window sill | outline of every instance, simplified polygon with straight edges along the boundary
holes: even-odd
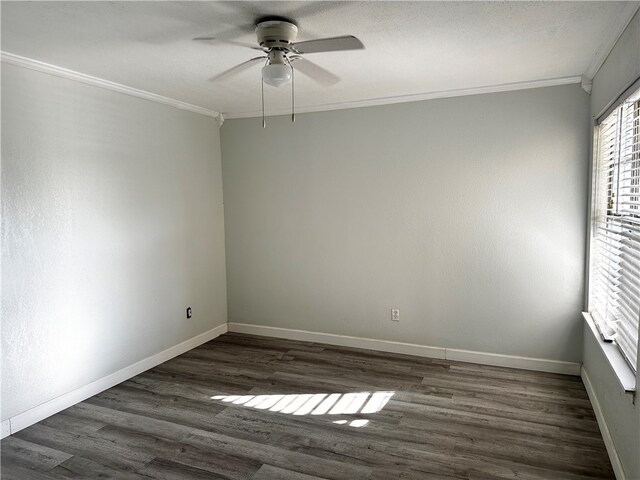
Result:
[[[636,390],[636,375],[628,364],[616,345],[610,342],[606,342],[602,339],[592,318],[589,313],[583,312],[583,316],[588,324],[595,339],[608,361],[611,367],[614,372],[619,383],[626,393],[634,394]]]

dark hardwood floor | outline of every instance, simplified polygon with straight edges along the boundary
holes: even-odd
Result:
[[[2,479],[254,479],[343,479],[347,480],[510,479],[569,480],[574,479],[615,478],[589,400],[579,377],[534,372],[238,334],[226,334],[1,441]]]

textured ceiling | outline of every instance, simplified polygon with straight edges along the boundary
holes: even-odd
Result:
[[[294,19],[299,27],[298,41],[349,34],[362,39],[366,50],[311,54],[306,57],[339,76],[342,81],[330,87],[322,87],[302,75],[296,75],[296,99],[298,106],[307,107],[464,88],[574,76],[584,74],[625,14],[625,2],[371,2],[2,2],[2,50],[235,116],[260,111],[260,69],[259,64],[228,81],[212,82],[207,79],[257,54],[254,50],[220,41],[196,42],[190,39],[201,35],[254,44],[253,24],[258,16],[281,15]],[[267,111],[289,107],[290,87],[265,87]]]

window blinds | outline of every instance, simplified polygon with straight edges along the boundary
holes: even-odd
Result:
[[[592,267],[590,301],[590,310],[605,340],[615,341],[634,372],[637,367],[637,358],[640,309],[640,90],[638,90],[607,116],[597,128],[597,160],[593,238],[592,243]]]

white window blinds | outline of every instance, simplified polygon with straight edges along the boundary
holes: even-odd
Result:
[[[640,90],[637,90],[610,113],[597,127],[597,142],[594,222],[591,254],[590,311],[605,340],[615,342],[634,371],[637,367],[637,358],[640,309]]]

